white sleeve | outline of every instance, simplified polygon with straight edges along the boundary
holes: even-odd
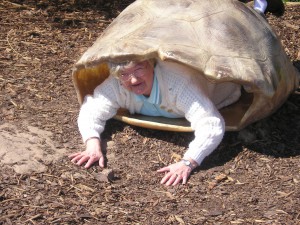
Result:
[[[111,118],[116,114],[119,107],[120,107],[117,101],[117,94],[118,94],[115,90],[114,84],[111,79],[110,80],[106,80],[94,90],[93,96],[86,96],[80,110],[78,120],[78,124],[79,130],[82,136],[83,142],[85,142],[88,138],[93,137],[100,137],[100,135],[103,131],[107,120]]]
[[[189,144],[189,148],[184,155],[184,157],[189,157],[196,161],[200,165],[204,158],[213,152],[217,147],[220,143],[222,139],[225,132],[225,128],[224,119],[210,100],[207,96],[203,93],[194,85],[190,83],[178,97],[177,100],[177,105],[185,114],[186,119],[191,122],[191,126],[194,131],[195,137],[193,141]]]

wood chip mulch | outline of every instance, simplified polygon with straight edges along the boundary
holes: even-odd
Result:
[[[133,127],[114,120],[109,121],[103,138],[107,143],[108,168],[103,172],[97,165],[88,170],[79,169],[66,158],[53,165],[49,164],[47,172],[25,175],[16,174],[12,169],[0,166],[0,224],[171,224],[300,224],[300,97],[298,89],[275,114],[238,132],[228,132],[218,148],[191,177],[188,184],[169,188],[159,184],[161,177],[155,171],[160,167],[171,162],[184,152],[194,134],[156,131]],[[23,0],[9,1],[1,0],[0,5],[0,123],[9,122],[17,125],[24,122],[51,132],[58,148],[63,147],[72,152],[83,149],[76,123],[79,107],[71,78],[71,68],[81,55],[108,25],[131,1],[114,0],[110,1]],[[281,38],[286,51],[293,62],[300,70],[300,5],[287,5],[285,15],[280,19],[268,14],[267,19]]]

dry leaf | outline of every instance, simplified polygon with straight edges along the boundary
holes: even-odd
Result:
[[[170,198],[171,199],[175,199],[175,197],[169,192],[165,192],[166,196]]]
[[[171,160],[172,158],[172,162],[173,160],[177,162],[181,160],[181,155],[180,155],[176,153],[172,153]]]
[[[234,179],[232,177],[228,176],[227,175],[227,179],[230,181],[234,181]]]
[[[185,224],[184,220],[180,217],[176,215],[175,214],[175,218],[181,225]]]
[[[265,223],[267,221],[263,220],[255,220],[255,222],[261,223]]]
[[[79,189],[88,191],[95,192],[95,190],[94,189],[82,184],[78,184],[77,186]]]
[[[238,180],[236,182],[237,185],[242,185],[246,183],[243,183]]]
[[[244,222],[244,220],[240,219],[234,221],[230,221],[231,224],[243,224]]]
[[[299,183],[299,180],[298,180],[294,178],[293,177],[293,182],[297,184]]]
[[[283,23],[287,26],[285,27],[291,28],[295,30],[299,30],[300,28],[298,25],[294,25],[286,21],[283,21]]]
[[[146,144],[149,139],[145,137],[143,140],[143,144]]]
[[[280,191],[276,191],[276,193],[280,195],[279,198],[282,198],[287,197],[294,193],[294,191],[287,193]]]
[[[213,189],[216,185],[217,187],[217,183],[215,182],[208,182],[209,185],[208,186],[209,189]]]
[[[217,182],[220,182],[227,179],[227,175],[225,174],[220,174],[216,176],[215,179]]]

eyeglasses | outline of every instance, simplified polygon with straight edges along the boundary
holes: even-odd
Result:
[[[131,73],[121,73],[118,77],[124,82],[129,82],[132,77],[133,76],[137,78],[140,78],[144,76],[145,75],[145,71],[147,67],[147,66],[144,67],[140,66]]]

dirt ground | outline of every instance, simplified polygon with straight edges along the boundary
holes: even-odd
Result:
[[[6,152],[0,151],[0,224],[165,224],[300,224],[300,89],[296,91],[278,111],[271,116],[254,124],[239,132],[227,132],[220,146],[192,175],[187,185],[168,188],[158,183],[162,177],[155,172],[158,168],[175,160],[177,155],[182,155],[193,137],[193,133],[179,133],[156,131],[130,126],[114,120],[109,121],[103,136],[107,146],[108,169],[103,172],[99,167],[95,166],[88,170],[81,169],[71,163],[66,156],[70,153],[84,148],[78,131],[76,121],[79,107],[71,78],[71,69],[80,56],[94,41],[105,28],[131,1],[114,0],[110,1],[25,0],[7,1],[1,0],[0,5],[0,144]],[[300,69],[300,5],[288,5],[284,17],[278,18],[268,14],[267,18],[280,37],[287,53],[295,65]],[[108,177],[104,173],[112,171]]]

